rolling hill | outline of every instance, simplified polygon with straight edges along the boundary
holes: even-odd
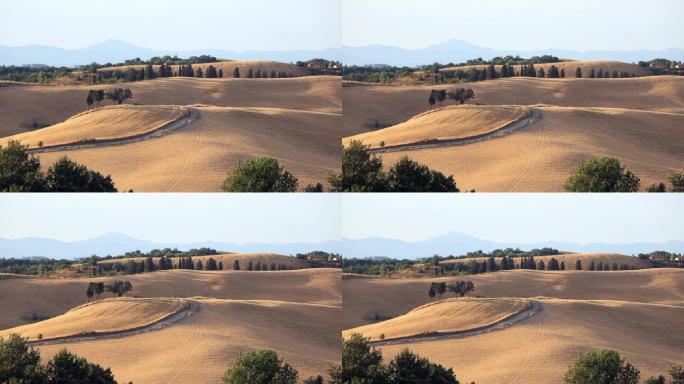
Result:
[[[278,355],[297,369],[302,381],[311,375],[324,374],[330,365],[339,363],[341,347],[340,338],[342,307],[340,271],[335,269],[306,269],[295,271],[248,272],[244,271],[201,271],[173,270],[127,276],[59,279],[35,278],[0,279],[0,299],[5,310],[0,313],[0,336],[14,330],[28,335],[45,360],[63,348],[111,369],[118,382],[155,383],[216,383],[239,354],[262,348],[274,349]],[[98,298],[85,305],[85,289],[90,282],[106,282],[120,279],[132,281],[134,298]],[[194,307],[191,313],[174,319],[173,323],[165,323],[171,314],[186,311],[187,305]],[[54,341],[48,339],[61,336],[76,336]],[[42,333],[44,340],[36,340],[38,333]],[[37,323],[32,320],[32,314],[37,314]]]
[[[41,141],[45,144],[105,138],[113,143],[51,149],[49,153],[39,153],[45,167],[64,155],[106,174],[111,174],[118,189],[141,191],[219,191],[223,180],[236,163],[259,156],[273,157],[299,178],[301,188],[310,183],[324,181],[329,173],[338,170],[340,161],[339,138],[346,135],[340,128],[341,110],[339,79],[331,75],[280,79],[212,79],[168,78],[117,85],[131,88],[136,106],[103,107],[82,115],[87,91],[94,89],[109,89],[110,86],[32,86],[0,88],[0,111],[6,117],[0,125],[0,134],[8,135],[2,141],[19,138],[35,145]],[[141,135],[179,117],[174,114],[188,109],[192,118],[163,135],[152,135],[129,141],[115,139]],[[52,126],[16,136],[12,135],[46,125]]]
[[[684,78],[668,76],[624,79],[542,79],[510,78],[466,84],[475,91],[475,102],[490,112],[476,117],[469,106],[447,107],[424,115],[430,90],[450,88],[446,86],[361,86],[343,87],[344,110],[343,123],[346,131],[356,131],[358,135],[342,139],[346,144],[351,138],[365,140],[374,146],[381,141],[394,142],[401,132],[410,132],[410,139],[418,141],[450,136],[454,132],[464,135],[496,129],[500,122],[486,120],[504,106],[526,106],[542,114],[536,121],[506,135],[468,143],[416,150],[411,148],[381,155],[389,165],[405,155],[447,174],[453,174],[461,189],[475,189],[479,191],[563,191],[562,185],[576,165],[582,160],[597,156],[614,156],[642,180],[642,189],[664,180],[672,170],[681,168],[684,163],[684,130]],[[372,132],[374,122],[390,127]],[[632,98],[630,94],[642,94],[641,98]],[[468,130],[470,126],[478,127],[476,131]]]
[[[455,298],[448,294],[446,299],[427,304],[427,291],[431,283],[464,278],[407,278],[397,279],[362,277],[343,280],[345,335],[360,331],[377,341],[382,332],[388,340],[393,336],[420,336],[378,345],[387,360],[405,348],[453,369],[461,382],[494,383],[508,382],[513,384],[534,382],[561,383],[566,368],[582,353],[602,348],[616,349],[628,361],[641,370],[642,378],[665,373],[670,364],[681,364],[682,335],[672,333],[684,319],[684,269],[649,269],[634,271],[597,272],[581,271],[549,272],[517,270],[467,276],[475,285],[474,298]],[[540,310],[505,326],[487,326],[516,311],[510,302],[532,300],[538,304]],[[462,333],[458,336],[433,334],[437,331]]]

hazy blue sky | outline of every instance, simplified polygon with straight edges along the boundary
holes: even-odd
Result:
[[[0,238],[21,238],[33,236],[69,241],[85,239],[111,231],[116,231],[141,239],[159,242],[172,242],[183,243],[209,241],[238,242],[276,242],[287,243],[303,241],[317,242],[336,239],[340,233],[339,196],[328,194],[167,194],[162,193],[154,194],[135,193],[102,195],[92,194],[0,194],[0,211],[2,215],[0,222]]]
[[[345,238],[365,238],[371,236],[395,238],[412,241],[431,238],[454,231],[471,235],[481,239],[505,242],[565,241],[582,243],[591,242],[659,242],[671,240],[684,240],[684,194],[559,194],[550,193],[532,194],[480,194],[451,195],[433,194],[428,197],[414,194],[390,195],[345,195],[343,201],[343,232]]]
[[[234,0],[226,1],[204,0],[147,0],[143,1],[93,0],[3,0],[1,5],[0,44],[12,46],[31,44],[49,45],[65,48],[79,48],[109,39],[118,39],[143,47],[164,50],[186,50],[207,48],[239,50],[253,49],[266,50],[320,49],[339,46],[341,39],[341,0]]]
[[[248,242],[318,242],[338,239],[343,235],[348,238],[387,237],[412,241],[431,238],[453,231],[461,232],[483,239],[504,242],[566,241],[573,242],[623,242],[684,240],[684,195],[680,194],[481,194],[344,194],[286,194],[272,195],[250,194],[191,194],[136,194],[104,195],[0,194],[0,238],[19,238],[35,236],[71,241],[88,238],[110,231],[117,231],[142,239],[160,242],[197,242],[201,241]]]
[[[359,46],[373,44],[381,44],[412,48],[428,47],[453,38],[496,49],[527,50],[551,48],[581,50],[618,50],[684,48],[684,34],[682,30],[682,18],[684,14],[684,0],[658,0],[650,3],[639,0],[574,0],[570,1],[524,0],[343,0],[343,41],[344,45]]]

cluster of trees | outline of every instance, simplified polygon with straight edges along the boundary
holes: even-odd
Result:
[[[295,256],[297,259],[304,260],[313,268],[323,267],[342,268],[342,255],[337,253],[331,253],[323,251],[312,251],[304,254],[298,252]]]
[[[367,258],[363,259],[357,258],[345,258],[343,265],[343,272],[370,275],[385,276],[389,276],[399,271],[412,268],[416,264],[417,260],[381,258]]]
[[[298,383],[299,372],[288,363],[279,358],[276,352],[268,349],[262,349],[238,355],[231,367],[226,370],[222,378],[222,383],[227,384],[294,384]],[[320,375],[303,380],[303,384],[325,384],[325,379]]]
[[[110,369],[102,367],[83,358],[71,353],[65,349],[60,350],[45,365],[41,365],[41,357],[39,351],[29,346],[26,339],[17,334],[12,334],[6,339],[0,336],[0,383],[62,384],[73,383],[117,384],[115,379]]]
[[[369,147],[358,141],[353,141],[343,149],[341,174],[331,174],[328,179],[333,191],[338,192],[459,192],[453,176],[446,176],[440,172],[433,170],[404,156],[386,172],[383,169],[382,159],[368,152]]]
[[[569,368],[565,374],[563,380],[565,384],[639,384],[641,375],[639,370],[631,364],[625,361],[616,350],[603,349],[584,354],[577,359]],[[674,365],[669,368],[668,373],[671,379],[669,383],[676,384],[684,384],[684,367]],[[644,382],[647,384],[665,384],[666,380],[662,374],[657,377],[650,377]]]
[[[563,186],[567,192],[637,192],[640,188],[640,178],[630,171],[626,170],[625,166],[621,165],[618,159],[611,157],[600,157],[585,161],[581,161]],[[684,192],[684,170],[680,171],[672,171],[668,178],[671,184],[671,192]],[[668,189],[663,182],[652,185],[647,188],[647,192],[664,192]]]
[[[193,68],[192,63],[178,65],[176,70],[170,65],[162,64],[155,70],[153,66],[149,64],[141,68],[130,67],[126,69],[104,70],[97,71],[91,75],[91,81],[93,84],[120,81],[132,82],[159,78],[172,77],[216,78],[225,78],[222,67],[217,70],[213,65],[208,65],[204,71],[201,67]],[[248,68],[245,78],[285,78],[294,77],[293,74],[283,71],[271,71]],[[240,78],[241,76],[239,67],[233,68],[233,78]]]
[[[28,152],[28,147],[23,145],[18,141],[11,140],[3,147],[0,143],[0,191],[5,192],[117,192],[110,176],[105,176],[71,160],[65,156],[61,157],[58,161],[49,167],[46,173],[42,171],[39,159]]]
[[[365,338],[360,334],[352,334],[350,338],[343,342],[342,357],[342,364],[331,367],[328,372],[331,378],[330,384],[350,384],[354,383],[379,384],[407,384],[411,383],[432,384],[460,384],[452,368],[444,367],[414,353],[407,349],[403,350],[392,359],[388,364],[384,364],[382,352],[370,346],[369,339]]]
[[[428,99],[428,102],[430,109],[437,103],[439,107],[446,99],[450,99],[460,104],[467,103],[469,99],[475,98],[475,94],[473,90],[469,88],[468,89],[460,88],[455,88],[451,91],[441,90],[432,90]]]
[[[121,297],[122,296],[127,296],[129,291],[130,293],[133,289],[133,286],[131,282],[127,280],[124,281],[118,280],[107,283],[99,282],[90,282],[88,286],[86,291],[86,295],[89,301],[94,296],[98,297],[104,292],[111,292],[113,296]]]
[[[440,298],[444,293],[451,292],[460,297],[467,295],[475,289],[475,284],[471,281],[458,280],[452,283],[439,282],[435,282],[431,283],[428,293],[430,301],[436,297]]]
[[[283,168],[275,158],[261,157],[255,159],[242,162],[238,162],[223,182],[222,189],[226,192],[295,192],[298,187],[298,179],[288,171]]]
[[[387,84],[391,83],[396,80],[405,77],[409,77],[413,75],[415,69],[407,67],[395,67],[382,65],[380,66],[343,66],[342,75],[343,80]]]
[[[224,266],[223,262],[210,257],[204,262],[201,260],[193,260],[192,255],[180,256],[173,259],[164,255],[154,258],[149,255],[142,261],[138,262],[130,259],[124,263],[95,263],[93,266],[93,276],[120,274],[132,274],[152,272],[162,270],[178,269],[216,271],[221,270],[228,269],[228,266]],[[295,268],[286,264],[247,261],[246,265],[242,266],[239,260],[233,260],[232,270],[260,271],[271,271],[290,270]]]
[[[0,273],[7,273],[44,276],[52,272],[70,267],[75,261],[62,259],[52,259],[41,257],[30,257],[26,258],[0,258]]]
[[[157,270],[166,270],[175,268],[171,257],[188,257],[195,256],[216,255],[217,251],[211,248],[204,247],[197,249],[193,248],[187,251],[181,251],[175,248],[154,249],[148,252],[142,252],[139,250],[127,252],[122,255],[113,256],[109,255],[102,257],[95,254],[78,260],[84,265],[92,267],[92,275],[97,276],[117,274],[131,274],[156,271]],[[114,262],[100,263],[100,261],[105,261],[125,259],[132,259],[135,258],[145,258],[145,261],[139,263],[133,260],[129,260],[122,262]]]
[[[0,67],[0,80],[23,82],[36,83],[43,84],[48,83],[58,78],[71,74],[75,70],[67,67],[55,67],[43,65],[7,66],[2,65]]]
[[[99,103],[106,99],[113,100],[111,101],[120,104],[124,103],[129,99],[133,97],[133,94],[131,90],[127,88],[115,88],[107,91],[101,90],[89,90],[86,100],[89,109],[95,102],[99,107]]]

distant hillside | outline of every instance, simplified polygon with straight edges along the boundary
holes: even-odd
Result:
[[[40,64],[56,66],[72,66],[88,64],[92,62],[105,63],[117,63],[136,57],[143,59],[148,59],[155,56],[176,55],[185,57],[192,56],[198,56],[204,54],[226,59],[243,60],[273,60],[285,62],[294,62],[300,60],[306,60],[314,58],[323,58],[335,60],[339,60],[340,50],[336,48],[331,48],[323,50],[271,51],[238,51],[214,49],[202,49],[191,51],[165,50],[158,50],[143,48],[118,40],[108,40],[104,42],[78,49],[66,49],[54,47],[37,45],[30,45],[18,47],[0,46],[0,65],[23,65]]]
[[[627,62],[636,62],[661,57],[676,60],[684,60],[684,49],[672,48],[665,50],[602,51],[578,51],[554,49],[549,49],[532,51],[510,50],[499,50],[482,47],[461,40],[453,39],[434,46],[413,50],[396,47],[379,45],[371,45],[360,47],[354,47],[344,46],[342,52],[342,62],[348,65],[365,65],[382,63],[387,65],[404,66],[414,66],[430,64],[434,62],[447,63],[451,62],[458,63],[479,57],[490,59],[497,56],[518,55],[524,57],[539,56],[547,54],[566,59],[583,60],[611,60]]]
[[[684,251],[684,241],[673,241],[658,243],[639,242],[631,243],[590,243],[582,244],[558,241],[552,241],[532,243],[505,243],[481,239],[460,233],[454,232],[426,240],[412,242],[380,237],[311,243],[302,242],[285,244],[281,243],[249,243],[241,244],[213,241],[191,243],[155,242],[137,239],[120,233],[112,232],[81,241],[69,242],[35,237],[22,239],[0,239],[0,257],[20,257],[39,256],[71,259],[85,257],[95,254],[102,256],[122,254],[136,249],[146,252],[153,249],[176,248],[183,250],[206,247],[224,252],[247,253],[268,253],[273,252],[285,255],[294,255],[298,253],[307,253],[313,250],[338,253],[347,258],[354,257],[360,258],[371,257],[406,258],[414,259],[428,257],[438,254],[444,256],[465,254],[472,251],[481,250],[488,252],[495,249],[518,248],[525,250],[548,247],[577,253],[617,253],[627,255],[635,255],[639,253],[648,253],[658,250],[680,253]]]

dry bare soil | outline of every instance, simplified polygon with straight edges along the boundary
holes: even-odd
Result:
[[[271,348],[298,369],[302,380],[311,375],[324,374],[328,366],[340,361],[341,301],[341,282],[339,269],[304,269],[295,271],[248,272],[244,271],[198,271],[174,270],[111,278],[73,278],[69,279],[17,278],[0,279],[0,302],[4,303],[0,316],[0,335],[19,330],[34,340],[39,332],[46,337],[76,334],[83,332],[124,330],[154,322],[177,310],[179,305],[191,301],[199,305],[198,312],[159,329],[126,336],[37,346],[45,359],[64,347],[104,366],[110,366],[118,382],[153,383],[216,383],[237,354],[260,348]],[[99,299],[85,306],[85,290],[89,282],[109,281],[122,278],[131,281],[134,288],[133,295],[144,299]],[[31,323],[33,312],[46,321]]]
[[[34,148],[42,141],[44,146],[77,142],[83,140],[123,138],[146,132],[179,118],[179,114],[190,108],[200,113],[197,119],[165,135],[131,143],[39,153],[43,166],[48,166],[64,155],[112,177],[118,190],[153,191],[218,191],[225,176],[237,162],[261,156],[273,157],[300,179],[300,187],[323,180],[331,173],[340,169],[340,138],[351,134],[341,129],[341,107],[340,78],[333,76],[305,76],[295,78],[267,79],[224,78],[220,79],[168,78],[111,85],[81,86],[0,86],[0,141],[4,144],[9,138],[18,139]],[[131,88],[135,105],[99,108],[83,114],[87,107],[85,99],[89,89]]]
[[[608,79],[561,79],[509,78],[458,85],[405,86],[383,86],[346,83],[342,93],[344,103],[343,130],[355,133],[342,141],[347,144],[352,138],[376,147],[383,140],[385,144],[446,138],[465,138],[495,129],[502,123],[515,118],[515,108],[533,108],[542,116],[531,124],[504,136],[467,144],[380,154],[387,164],[391,164],[406,155],[431,167],[453,175],[462,189],[475,189],[479,191],[562,191],[564,182],[579,162],[595,156],[614,156],[642,179],[642,189],[666,179],[670,171],[684,166],[684,78],[673,76],[649,76],[640,78]],[[477,107],[467,105],[436,109],[429,113],[427,101],[431,89],[451,89],[458,86],[475,90]],[[374,130],[375,124],[389,128]]]
[[[512,300],[533,300],[541,305],[541,310],[515,324],[470,336],[380,346],[387,359],[406,348],[454,369],[461,382],[494,383],[527,383],[531,382],[560,383],[567,368],[581,353],[601,348],[612,348],[641,370],[642,378],[664,373],[669,364],[681,364],[684,357],[684,335],[677,331],[684,320],[684,269],[646,269],[633,271],[592,272],[588,271],[565,271],[561,272],[514,270],[464,277],[475,284],[474,296],[485,298],[449,299],[427,306],[427,291],[431,282],[449,281],[457,278],[350,278],[343,281],[345,335],[353,330],[365,332],[376,341],[379,334],[404,336],[438,331],[467,330],[491,323],[513,311]],[[382,319],[391,319],[374,323],[376,313]]]

